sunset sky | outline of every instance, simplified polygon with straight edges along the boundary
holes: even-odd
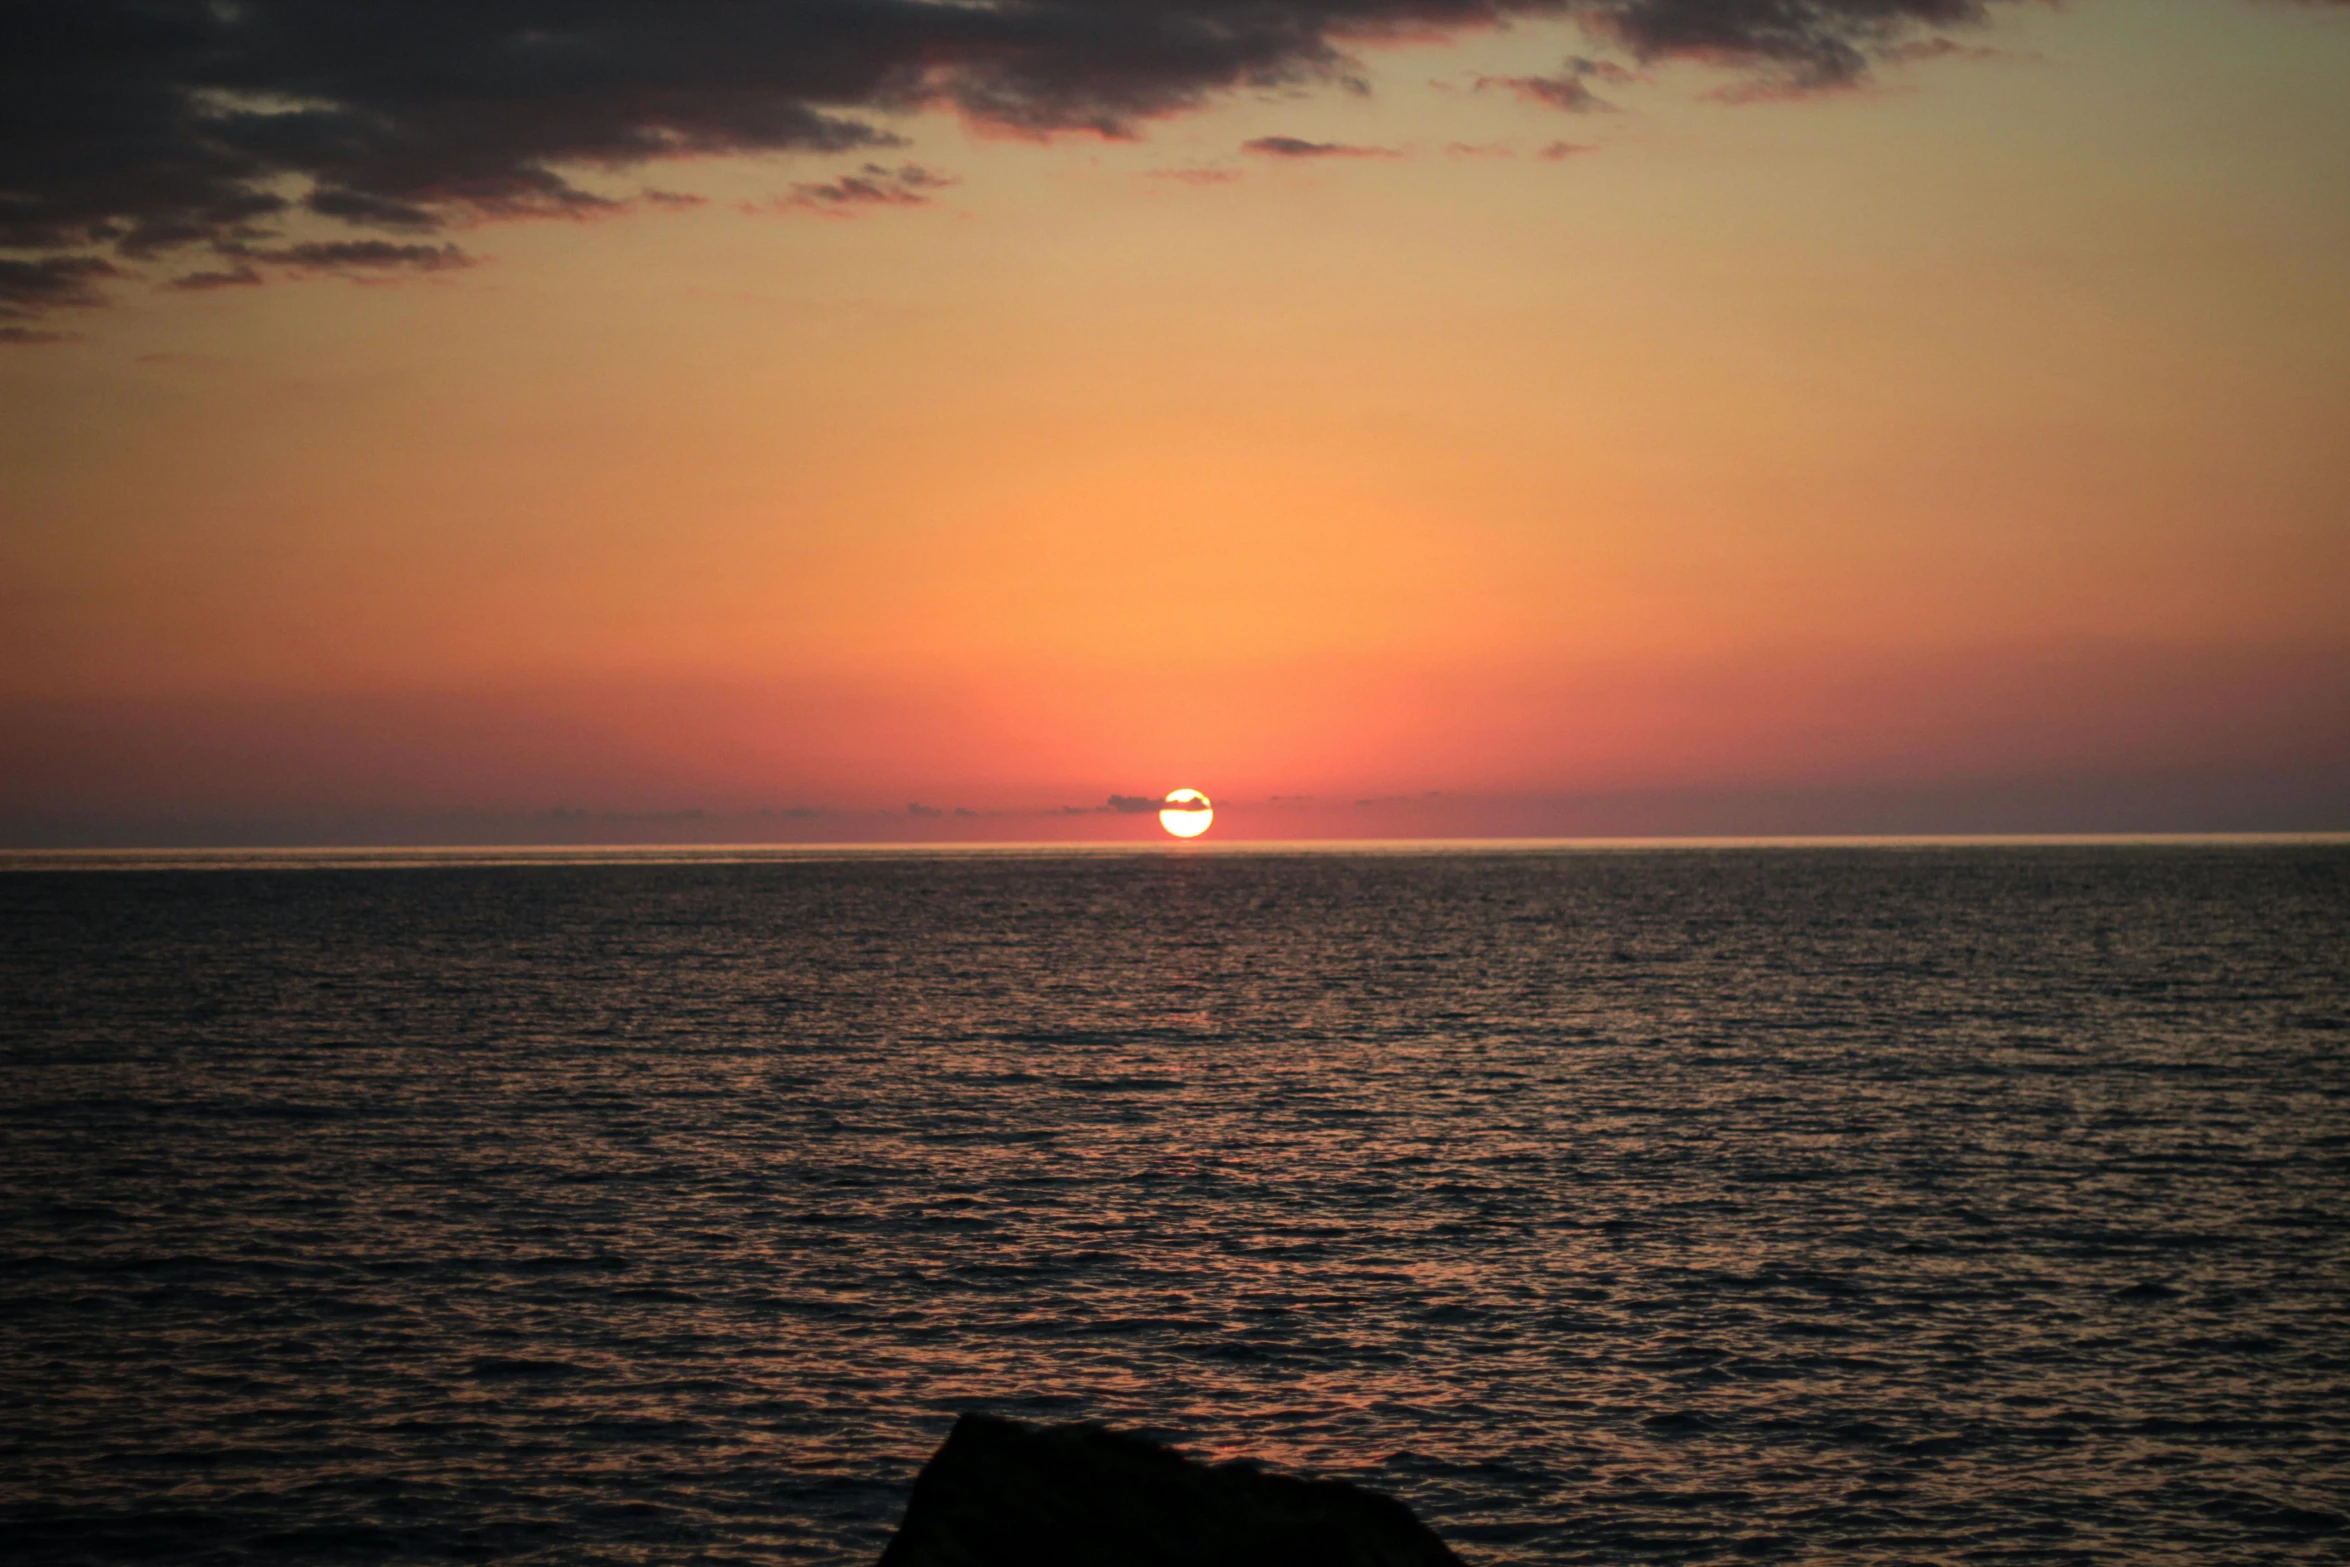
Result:
[[[0,541],[0,843],[699,838],[1162,838],[1154,816],[1097,809],[1112,795],[1206,789],[1222,836],[2350,829],[2350,5],[2260,0],[1636,0],[1538,5],[1389,0],[561,4],[254,1],[16,8],[0,76]]]

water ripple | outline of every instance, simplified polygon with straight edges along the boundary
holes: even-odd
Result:
[[[2350,1558],[2350,852],[2278,846],[1363,857],[991,858],[13,874],[0,878],[0,1136],[1,1519],[18,1560],[870,1561],[955,1411],[1121,1421],[1197,1449],[1350,1476],[1403,1496],[1474,1561],[2189,1562]]]

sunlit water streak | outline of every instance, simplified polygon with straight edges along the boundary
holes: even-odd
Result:
[[[468,865],[0,875],[0,1136],[0,1533],[17,1559],[870,1560],[955,1410],[1107,1420],[1396,1492],[1477,1562],[1819,1558],[1851,1562],[2341,1560],[2350,1557],[2350,852],[2339,844],[1348,855],[834,856],[742,863]]]

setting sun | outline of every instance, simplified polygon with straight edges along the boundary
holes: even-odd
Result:
[[[1158,817],[1166,831],[1179,838],[1195,838],[1207,831],[1213,820],[1213,806],[1206,794],[1193,789],[1181,788],[1170,792],[1165,798],[1165,806]]]

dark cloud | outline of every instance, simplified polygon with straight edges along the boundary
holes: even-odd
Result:
[[[77,341],[81,338],[82,334],[9,325],[0,326],[0,344],[31,345]]]
[[[439,226],[439,219],[431,209],[413,202],[381,197],[358,191],[329,189],[313,191],[304,201],[303,206],[311,212],[353,224],[399,230],[429,231]]]
[[[92,306],[103,302],[92,280],[118,275],[115,267],[105,259],[93,256],[67,256],[30,260],[0,259],[0,319],[27,319],[52,309]]]
[[[1562,161],[1572,157],[1594,152],[1598,149],[1590,144],[1578,144],[1565,141],[1555,141],[1538,150],[1537,156],[1546,161]]]
[[[369,273],[423,273],[459,269],[475,264],[474,259],[454,244],[397,243],[383,240],[310,242],[274,247],[228,246],[227,253],[310,272]]]
[[[1357,158],[1393,158],[1401,155],[1392,149],[1310,141],[1288,136],[1270,136],[1253,139],[1242,144],[1242,151],[1262,156],[1293,159]]]
[[[260,285],[264,280],[262,275],[251,266],[242,264],[230,269],[199,271],[182,275],[171,280],[167,287],[181,291],[206,291],[232,287]]]
[[[1560,0],[1013,0],[949,5],[916,0],[291,0],[9,0],[0,69],[0,250],[151,257],[176,249],[283,245],[288,221],[337,223],[375,232],[421,234],[482,219],[594,216],[618,204],[576,183],[581,174],[697,155],[765,151],[840,153],[898,145],[883,117],[936,105],[1015,133],[1132,135],[1140,121],[1193,108],[1219,92],[1344,78],[1348,63],[1339,40],[1487,25],[1515,14],[1565,12]],[[901,202],[919,187],[854,174],[805,189],[812,203]]]
[[[1710,61],[1770,91],[1811,91],[1858,81],[1874,58],[1983,19],[1994,0],[976,0],[70,0],[0,0],[0,250],[76,263],[206,249],[248,264],[317,243],[316,224],[411,240],[484,219],[596,217],[628,205],[582,187],[581,177],[698,155],[760,151],[864,155],[899,144],[888,117],[935,106],[1019,135],[1083,131],[1115,138],[1231,91],[1358,81],[1348,50],[1385,40],[1439,37],[1527,16],[1572,17],[1638,61]],[[901,204],[921,188],[857,173],[801,188],[815,205]],[[87,269],[50,294],[9,294],[17,313],[93,302]],[[436,270],[459,261],[283,260],[291,268]],[[1567,100],[1610,77],[1597,65],[1539,79]],[[1335,146],[1268,137],[1259,151],[1336,157]]]
[[[1619,43],[1643,62],[1673,59],[1698,60],[1737,69],[1753,77],[1744,96],[1813,91],[1853,85],[1866,76],[1871,56],[1897,45],[1916,29],[1979,25],[1987,21],[1990,0],[1578,0],[1570,9],[1596,32]]]

